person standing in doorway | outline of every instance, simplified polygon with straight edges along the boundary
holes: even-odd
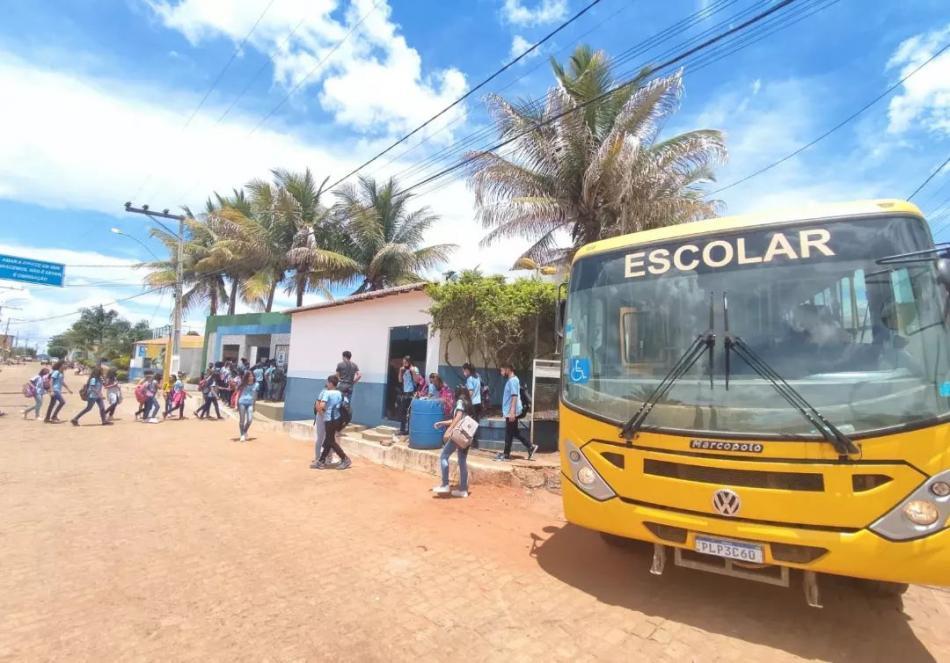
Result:
[[[472,406],[473,413],[471,416],[478,422],[480,422],[482,411],[482,383],[481,378],[471,363],[466,362],[463,366],[463,373],[465,380],[465,386],[468,391]],[[478,448],[478,432],[477,429],[472,441],[472,447]]]
[[[342,462],[335,469],[346,470],[353,464],[336,440],[336,434],[340,430],[341,416],[341,408],[344,398],[338,388],[339,379],[335,374],[328,376],[325,389],[322,394],[322,416],[325,426],[325,438],[319,459],[313,469],[326,469],[328,466],[326,462],[331,451],[339,456]]]
[[[498,461],[510,461],[511,446],[515,437],[528,449],[528,460],[532,459],[538,447],[522,438],[518,426],[518,421],[523,412],[523,406],[520,395],[520,381],[516,375],[512,364],[503,362],[500,366],[500,373],[505,380],[505,384],[502,401],[502,413],[505,417],[505,445],[503,453],[499,453],[494,459]]]
[[[62,394],[64,388],[68,393],[72,393],[71,389],[66,384],[63,370],[64,362],[60,360],[53,364],[50,375],[51,393],[50,401],[44,421],[46,423],[59,423],[58,414],[65,404]]]
[[[398,380],[400,391],[397,402],[397,408],[400,424],[399,435],[403,436],[408,435],[408,426],[409,412],[413,396],[417,388],[417,383],[418,369],[414,366],[410,356],[405,356],[402,360],[402,364],[399,370],[398,376]]]
[[[257,388],[255,377],[253,371],[247,370],[244,374],[239,391],[237,402],[239,413],[240,442],[247,442],[247,434],[253,420],[254,412],[254,405],[256,400]]]
[[[79,419],[92,409],[96,405],[98,408],[102,425],[112,425],[112,422],[107,421],[103,400],[103,389],[102,366],[97,364],[90,371],[90,375],[86,384],[86,404],[85,408],[74,416],[69,422],[74,426],[79,426]]]
[[[342,361],[336,366],[336,374],[339,379],[339,389],[341,393],[349,399],[352,405],[352,395],[354,390],[355,384],[361,380],[362,375],[357,364],[352,361],[352,356],[351,351],[347,350],[342,353]]]

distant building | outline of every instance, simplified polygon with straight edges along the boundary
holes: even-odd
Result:
[[[146,370],[163,371],[165,354],[166,350],[169,346],[169,338],[148,339],[136,342],[133,346],[129,370],[129,380],[137,380],[141,378]],[[186,373],[187,377],[196,377],[202,372],[202,351],[204,343],[204,336],[182,334],[181,339],[181,351],[180,370]]]
[[[286,369],[289,356],[291,321],[290,316],[282,313],[249,313],[247,314],[210,316],[206,319],[202,367],[208,363],[230,359],[236,361],[242,358],[247,358],[251,365],[269,359],[274,359]]]

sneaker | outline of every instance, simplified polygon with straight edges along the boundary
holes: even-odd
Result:
[[[153,417],[149,419],[148,418],[147,423],[152,424],[158,424],[159,422],[159,420],[157,418]]]
[[[456,489],[451,491],[451,496],[458,498],[467,498],[469,494],[467,490]]]
[[[539,448],[537,444],[531,444],[529,448],[527,459],[532,460],[535,453],[538,449]]]
[[[440,485],[432,488],[432,492],[438,495],[445,495],[450,494],[451,490],[449,486],[444,486]]]
[[[77,420],[73,419],[71,419],[70,422],[73,426],[79,426],[79,422]]]
[[[114,425],[112,421],[110,420],[109,420],[102,422],[101,426],[102,425],[105,426],[109,426]]]
[[[239,441],[242,442],[246,442],[246,436],[242,434]]]
[[[315,469],[322,470],[327,468],[327,464],[324,462],[318,461],[314,461],[310,466],[311,469]]]
[[[345,470],[351,467],[352,463],[350,459],[346,457],[337,467],[337,469],[341,470]]]
[[[504,455],[504,453],[498,453],[494,458],[493,460],[498,461],[511,461],[510,457]]]

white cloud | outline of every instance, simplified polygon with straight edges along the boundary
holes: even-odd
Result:
[[[950,135],[950,51],[946,51],[902,85],[902,91],[890,100],[888,112],[889,120],[888,131],[893,134],[900,134],[917,127],[936,133]],[[900,44],[887,63],[887,70],[897,70],[900,77],[904,77],[934,55],[950,38],[950,24],[943,28],[909,38]]]
[[[532,8],[522,0],[505,0],[502,9],[502,16],[510,23],[516,25],[539,25],[557,22],[567,17],[567,0],[538,0]]]
[[[508,61],[519,56],[532,46],[532,42],[520,35],[516,34],[513,38],[508,58]],[[540,49],[536,49],[529,54],[519,63],[523,63],[535,57],[540,54]]]
[[[287,90],[304,81],[303,91],[319,85],[318,100],[337,122],[360,130],[394,135],[412,129],[462,95],[467,88],[465,77],[458,69],[449,68],[426,73],[419,53],[409,46],[390,17],[390,6],[381,0],[351,0],[340,20],[330,17],[339,3],[335,0],[283,0],[270,6],[248,40],[248,45],[270,57],[274,66],[274,79]],[[269,0],[247,0],[237,3],[220,0],[149,0],[149,4],[167,27],[181,31],[193,44],[215,37],[225,36],[238,44],[249,33],[268,5]],[[460,104],[434,123],[433,130],[465,116],[465,106]],[[439,134],[437,141],[451,141],[452,130]],[[330,53],[344,39],[342,46]]]

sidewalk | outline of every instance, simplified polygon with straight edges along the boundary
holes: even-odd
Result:
[[[558,453],[538,453],[532,461],[515,456],[511,462],[493,461],[497,452],[490,450],[472,449],[468,457],[469,481],[474,484],[520,487],[533,490],[544,488],[555,493],[560,493],[560,462]],[[441,471],[439,462],[440,450],[410,449],[404,437],[387,447],[397,429],[385,426],[369,429],[356,425],[350,425],[342,433],[341,444],[349,455],[394,469],[415,471],[438,477]],[[294,438],[312,442],[316,439],[312,420],[284,421],[281,429]],[[450,476],[452,482],[457,482],[458,474],[457,463],[453,454]],[[268,422],[276,426],[279,422]]]

